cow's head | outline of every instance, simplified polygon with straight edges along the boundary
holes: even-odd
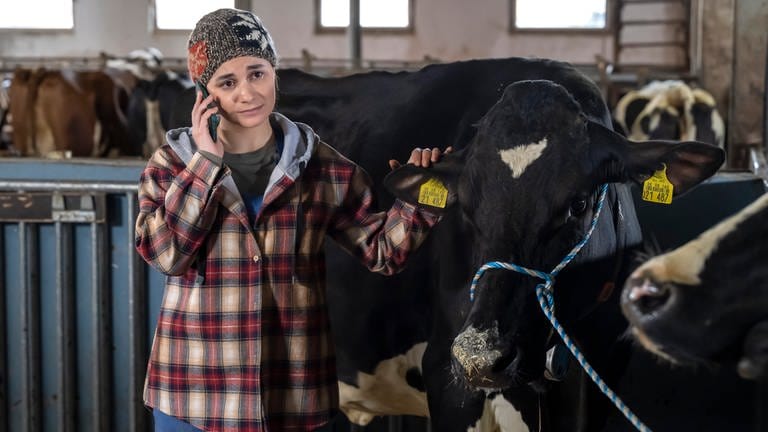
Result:
[[[768,238],[768,194],[745,209],[703,233],[697,238],[673,251],[653,258],[637,269],[627,282],[621,298],[623,311],[630,322],[632,335],[647,349],[674,362],[716,363],[735,364],[738,360],[738,371],[745,379],[768,375],[768,246],[764,239]]]
[[[591,221],[598,187],[607,182],[643,181],[666,164],[668,177],[675,187],[675,194],[683,193],[715,172],[724,158],[722,150],[705,144],[651,141],[640,143],[630,141],[585,116],[579,104],[565,88],[549,81],[523,81],[508,86],[500,100],[480,121],[474,142],[462,153],[445,159],[444,166],[431,171],[408,166],[391,174],[388,181],[396,196],[409,201],[416,201],[413,185],[437,174],[447,186],[456,185],[458,192],[458,210],[468,233],[470,248],[465,254],[473,270],[490,261],[505,261],[547,272],[552,270],[585,233]],[[474,302],[452,347],[455,371],[474,387],[495,389],[533,382],[542,376],[547,338],[551,330],[539,308],[534,291],[538,279],[503,270],[488,270],[479,282]],[[623,219],[616,207],[602,217],[594,236],[571,266],[589,268],[592,273],[610,273],[617,246],[616,221]],[[556,297],[558,290],[584,290],[586,298],[591,287],[570,285],[564,272],[555,287]],[[558,314],[568,314],[569,304],[556,305]],[[467,274],[464,287],[468,295],[472,274]]]

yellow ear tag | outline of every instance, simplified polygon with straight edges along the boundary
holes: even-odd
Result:
[[[661,170],[657,171],[643,183],[642,199],[645,201],[653,202],[657,203],[670,204],[672,201],[674,186],[668,179],[666,175],[666,164]]]
[[[440,208],[445,208],[447,203],[448,191],[442,182],[435,178],[433,178],[420,186],[418,199],[418,203]]]

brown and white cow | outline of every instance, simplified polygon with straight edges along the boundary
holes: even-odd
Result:
[[[21,155],[29,156],[76,157],[103,156],[112,153],[127,155],[136,154],[129,144],[126,125],[122,107],[128,100],[125,89],[117,85],[113,78],[102,71],[51,70],[40,68],[35,70],[17,69],[14,73],[10,89],[10,113],[13,119],[13,144]]]

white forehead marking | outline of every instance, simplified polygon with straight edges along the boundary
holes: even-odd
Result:
[[[519,178],[530,165],[541,156],[547,145],[547,139],[545,138],[536,143],[520,146],[505,150],[500,150],[499,153],[501,158],[510,168],[513,174],[513,178]]]
[[[632,276],[640,277],[644,274],[651,274],[659,280],[690,285],[697,285],[701,283],[699,275],[704,268],[705,262],[717,248],[721,240],[738,227],[742,222],[762,209],[768,207],[768,194],[766,194],[736,214],[726,219],[679,248],[668,253],[655,257],[636,269]]]

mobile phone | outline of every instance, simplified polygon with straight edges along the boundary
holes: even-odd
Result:
[[[208,127],[209,133],[213,141],[216,142],[217,140],[217,129],[220,122],[219,114],[214,114],[209,117],[208,122]],[[208,98],[209,94],[207,89],[200,81],[196,81],[196,86],[202,94],[202,99]],[[208,105],[208,108],[214,108],[216,104],[212,103]]]

